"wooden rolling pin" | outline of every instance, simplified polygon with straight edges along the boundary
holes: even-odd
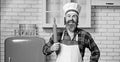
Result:
[[[56,43],[58,42],[57,37],[57,30],[56,19],[54,18],[53,30],[54,40],[55,44]]]
[[[58,39],[57,39],[57,25],[56,25],[56,19],[54,18],[54,24],[53,24],[53,35],[54,35],[54,43],[58,43],[59,44],[59,50],[55,52],[58,52],[59,55],[61,49],[60,43],[58,42]],[[56,54],[56,55],[58,55]],[[57,57],[57,56],[56,57]]]

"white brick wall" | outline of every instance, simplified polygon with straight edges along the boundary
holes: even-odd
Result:
[[[101,53],[101,56],[99,62],[120,62],[120,7],[110,7],[98,6],[96,7],[92,7],[92,29],[84,29],[89,32],[90,32],[94,39],[100,49]],[[22,23],[31,24],[37,24],[39,28],[39,33],[40,37],[43,37],[46,41],[46,42],[48,41],[50,36],[51,36],[52,30],[50,29],[43,29],[42,26],[42,9],[42,5],[45,3],[41,2],[44,0],[2,0],[1,3],[2,4],[1,11],[1,32],[2,38],[1,36],[0,51],[0,61],[3,62],[4,62],[4,40],[9,37],[14,36],[14,30],[18,28],[18,24]],[[86,49],[86,51],[84,59],[85,59],[84,62],[89,62],[89,59],[90,53],[88,49]],[[52,57],[48,57],[48,62],[55,62],[55,56],[54,54],[50,56]],[[50,59],[52,60],[49,60]]]
[[[14,30],[18,28],[18,24],[24,23],[29,24],[36,24],[40,25],[39,29],[40,28],[41,29],[41,25],[42,21],[41,23],[42,13],[41,14],[42,10],[41,12],[42,6],[42,1],[44,0],[1,0],[1,36],[2,34],[0,45],[0,62],[4,62],[4,40],[9,37],[14,36]]]
[[[120,12],[120,7],[102,7],[104,6],[101,7],[91,8],[95,11],[92,13],[95,13],[94,16],[92,16],[93,19],[91,20],[95,20],[94,22],[96,23],[92,26],[95,28],[95,32],[92,33],[94,38],[100,49],[101,53],[100,61],[98,62],[120,62],[120,58],[117,57],[120,57],[120,51],[119,53],[120,49],[120,41],[119,43],[120,39],[120,33],[119,35],[120,31],[120,28],[119,30],[120,26],[120,21],[119,16],[120,18],[120,14],[119,10]],[[99,42],[101,43],[98,43]]]

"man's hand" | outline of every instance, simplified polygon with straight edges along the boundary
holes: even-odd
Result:
[[[60,43],[55,43],[51,46],[50,50],[53,51],[58,51],[60,47]]]

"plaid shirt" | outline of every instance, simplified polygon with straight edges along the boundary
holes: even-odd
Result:
[[[75,39],[76,34],[78,34],[78,43],[80,52],[82,56],[82,60],[83,59],[85,51],[85,48],[88,48],[90,50],[91,54],[90,58],[90,62],[98,62],[100,56],[100,52],[99,49],[93,39],[89,33],[81,29],[76,28],[78,29],[75,30],[75,34],[72,40],[70,38],[70,36],[69,36],[67,31],[66,30],[63,32],[58,32],[57,35],[58,42],[62,43],[61,40],[61,38],[64,32],[64,37],[63,35],[64,39],[71,40],[71,41]],[[52,36],[49,41],[49,42],[44,45],[43,49],[43,53],[46,55],[50,55],[53,51],[50,50],[50,48],[52,45],[53,43],[54,45],[53,37],[54,36]],[[56,53],[58,54],[58,50]]]

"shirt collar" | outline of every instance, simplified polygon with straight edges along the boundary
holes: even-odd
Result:
[[[64,36],[69,36],[67,29],[66,29],[63,31],[62,40]],[[75,38],[78,33],[78,28],[76,28],[75,32],[74,30],[74,35],[72,40]]]
[[[78,32],[78,28],[76,28],[74,32],[74,34],[77,34]],[[66,28],[65,27],[64,34],[68,34],[68,32]]]

